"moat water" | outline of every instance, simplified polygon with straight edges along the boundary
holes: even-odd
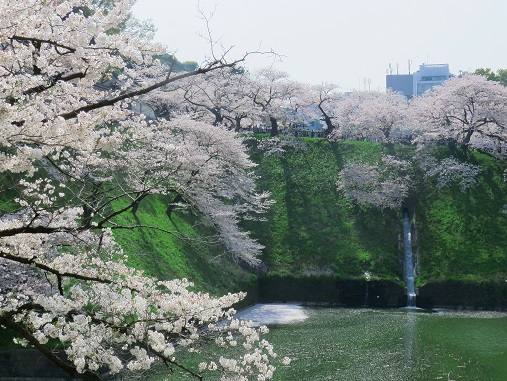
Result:
[[[279,367],[274,380],[310,380],[385,381],[389,380],[404,381],[456,380],[463,381],[498,381],[507,380],[507,314],[490,312],[444,312],[428,313],[410,310],[335,309],[329,308],[303,308],[308,317],[303,321],[272,326],[268,340],[276,346],[278,352],[294,359],[289,367]]]
[[[507,312],[479,312],[471,311],[461,312],[445,311],[427,312],[415,309],[361,309],[306,307],[288,304],[260,304],[240,313],[241,318],[252,320],[257,324],[267,324],[271,330],[265,338],[273,344],[280,357],[287,356],[293,360],[289,367],[278,364],[273,381],[297,380],[306,381],[429,381],[433,380],[452,381],[507,381]],[[220,380],[217,375],[206,380]],[[188,378],[170,378],[184,381]],[[155,376],[153,380],[164,379]]]

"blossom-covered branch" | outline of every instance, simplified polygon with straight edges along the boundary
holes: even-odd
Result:
[[[274,368],[269,361],[276,355],[261,338],[262,330],[226,324],[234,311],[231,307],[246,295],[239,293],[216,297],[190,290],[192,283],[184,279],[164,281],[149,277],[127,265],[127,258],[115,240],[112,230],[147,228],[139,223],[126,224],[125,214],[134,213],[145,198],[155,195],[181,195],[186,205],[200,213],[214,225],[227,250],[233,257],[254,265],[262,247],[238,226],[241,218],[258,218],[270,204],[268,194],[256,192],[253,164],[246,154],[242,139],[234,132],[194,120],[186,114],[172,120],[148,119],[145,115],[132,113],[132,102],[168,86],[176,87],[190,78],[234,67],[246,57],[228,61],[223,56],[189,72],[174,73],[153,57],[164,51],[147,37],[137,38],[118,27],[127,20],[133,0],[114,1],[107,9],[96,6],[95,0],[29,0],[18,2],[0,1],[0,94],[0,172],[8,176],[11,185],[0,187],[2,206],[0,220],[0,324],[15,332],[19,343],[33,346],[70,374],[81,373],[94,380],[102,380],[106,374],[149,369],[157,358],[198,378],[206,371],[217,369],[244,377],[269,379]],[[231,356],[250,356],[252,360],[234,368],[217,358],[208,361],[222,366],[184,366],[177,360],[181,352],[193,352],[204,337],[213,337],[218,345],[229,340],[231,327],[239,334],[233,337],[246,353]],[[56,341],[67,357],[62,360],[51,351]],[[150,71],[158,74],[142,82],[138,70]],[[225,318],[226,325],[215,324]]]

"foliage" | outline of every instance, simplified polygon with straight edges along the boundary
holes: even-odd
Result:
[[[444,190],[436,183],[426,183],[425,189],[420,193],[418,222],[420,246],[420,272],[423,279],[466,279],[482,281],[488,279],[504,279],[507,260],[505,253],[507,243],[506,216],[501,210],[506,202],[506,185],[501,175],[504,169],[504,164],[491,160],[488,156],[477,153],[472,158],[476,165],[480,165],[481,169],[477,183],[464,191],[458,183]],[[427,251],[431,255],[421,255]]]
[[[190,72],[195,70],[198,68],[198,64],[193,61],[189,61],[181,62],[173,55],[167,53],[163,53],[165,54],[155,56],[154,58],[159,60],[163,64],[169,67],[172,67],[173,72]]]
[[[491,71],[493,70],[489,68],[479,68],[475,70],[473,74],[478,75],[484,76],[485,77],[489,80],[498,82],[505,86],[507,86],[507,69],[499,69],[495,72]]]

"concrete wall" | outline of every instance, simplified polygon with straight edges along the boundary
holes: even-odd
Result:
[[[407,75],[386,75],[386,88],[398,93],[402,93],[404,95],[409,98],[414,95],[413,82],[413,75]]]
[[[282,277],[267,277],[259,279],[259,292],[258,297],[260,302],[285,302],[320,303],[346,307],[405,307],[407,302],[405,288],[401,285],[391,281],[339,280],[329,277],[302,278]],[[417,306],[424,308],[444,308],[459,309],[463,308],[489,310],[507,310],[507,282],[500,282],[484,284],[478,284],[471,282],[431,282],[417,289]]]
[[[418,306],[426,308],[468,308],[486,310],[507,310],[507,282],[498,282],[483,284],[478,284],[471,282],[443,281],[441,282],[432,282],[424,285],[419,289]]]

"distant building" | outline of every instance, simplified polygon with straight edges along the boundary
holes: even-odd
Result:
[[[418,71],[412,74],[390,74],[386,75],[386,88],[402,94],[409,98],[420,95],[433,87],[441,84],[445,81],[454,76],[450,73],[448,64],[421,64]]]

